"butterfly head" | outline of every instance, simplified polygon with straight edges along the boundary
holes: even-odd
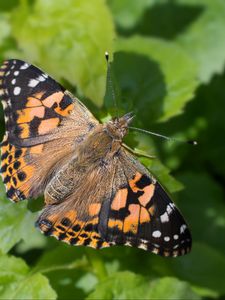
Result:
[[[106,124],[106,129],[110,136],[114,139],[122,140],[125,135],[127,134],[129,125],[132,121],[134,117],[133,113],[130,112],[119,118],[117,118],[113,119]]]

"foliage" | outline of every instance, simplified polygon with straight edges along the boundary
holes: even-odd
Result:
[[[106,86],[106,63],[103,56],[106,50],[110,53],[112,76],[120,113],[135,111],[135,126],[170,135],[180,139],[198,139],[198,147],[175,143],[167,143],[141,134],[131,133],[126,140],[129,146],[157,156],[157,159],[140,158],[170,192],[190,225],[193,236],[193,250],[188,256],[172,259],[162,258],[139,249],[115,247],[98,251],[81,247],[70,247],[51,238],[44,237],[33,227],[42,199],[15,204],[11,203],[6,199],[3,185],[0,186],[1,209],[0,214],[0,299],[65,299],[69,298],[90,299],[223,299],[225,292],[224,280],[225,276],[225,204],[224,200],[225,164],[223,157],[225,150],[224,96],[225,76],[224,68],[225,60],[225,2],[221,0],[107,0],[47,0],[10,0],[0,2],[0,58],[21,58],[41,67],[79,96],[100,120],[107,119],[114,111],[110,85]],[[2,136],[5,129],[2,110],[0,116]]]

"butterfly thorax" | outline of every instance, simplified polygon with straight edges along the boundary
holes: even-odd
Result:
[[[87,165],[95,163],[100,163],[104,160],[110,159],[117,155],[121,147],[123,138],[127,133],[129,124],[133,118],[130,113],[123,116],[123,117],[110,120],[110,121],[104,124],[98,124],[89,134],[77,150],[76,153],[79,160],[79,164],[83,165]]]

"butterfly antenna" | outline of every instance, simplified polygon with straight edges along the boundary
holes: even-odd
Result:
[[[140,132],[147,134],[152,135],[165,139],[169,141],[173,141],[177,142],[190,144],[193,145],[197,145],[197,141],[191,140],[181,140],[179,139],[166,136],[153,132],[145,130],[140,128],[132,127],[128,127],[129,129]]]
[[[106,50],[105,55],[105,56],[107,64],[107,82],[111,91],[113,101],[114,105],[117,118],[118,118],[118,104],[116,98],[114,89],[111,76],[111,62],[109,60],[109,54]]]

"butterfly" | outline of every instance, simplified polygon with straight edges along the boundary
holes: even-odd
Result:
[[[132,120],[132,114],[128,113],[119,118],[115,118],[104,124],[100,123],[82,103],[67,90],[49,76],[36,67],[20,60],[5,60],[0,69],[0,94],[4,112],[6,130],[1,146],[1,175],[6,189],[7,197],[14,202],[30,198],[35,198],[44,193],[45,205],[35,225],[46,235],[50,235],[71,245],[83,245],[95,248],[102,248],[114,245],[124,245],[136,247],[164,256],[178,256],[188,253],[191,248],[191,234],[182,216],[161,185],[150,173],[123,145],[122,140],[128,131],[128,127]]]

